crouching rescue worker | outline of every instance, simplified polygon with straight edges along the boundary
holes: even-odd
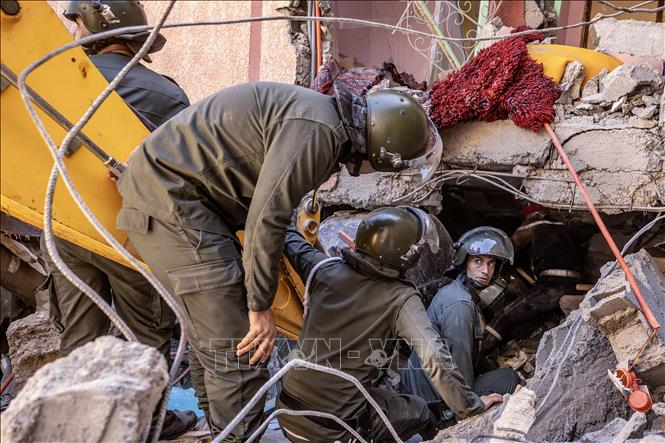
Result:
[[[304,282],[308,282],[305,319],[298,343],[298,353],[311,362],[338,369],[357,378],[381,407],[400,438],[405,440],[418,432],[425,439],[432,439],[438,430],[438,417],[431,412],[426,401],[418,397],[379,389],[372,386],[379,373],[378,353],[389,356],[400,338],[405,340],[425,363],[425,371],[436,391],[456,413],[463,417],[479,413],[503,397],[495,395],[480,398],[468,385],[453,364],[448,350],[432,327],[416,288],[400,278],[405,270],[415,266],[425,247],[437,253],[439,237],[436,226],[425,212],[414,207],[381,208],[372,212],[358,225],[355,241],[355,250],[342,249],[342,258],[330,259],[312,246],[293,228],[289,229],[285,242],[286,255]],[[354,384],[331,374],[308,369],[294,368],[285,375],[277,406],[297,410],[311,410],[333,414],[357,431],[369,441],[395,441],[376,411]],[[333,420],[318,417],[279,415],[279,422],[285,436],[293,442],[314,441],[348,441],[352,436]]]
[[[432,300],[427,313],[438,335],[447,345],[455,365],[463,377],[465,383],[479,395],[485,395],[491,393],[505,394],[514,392],[520,382],[519,376],[512,368],[501,368],[478,374],[483,321],[481,312],[478,306],[480,291],[494,283],[499,274],[504,263],[513,263],[514,255],[513,247],[507,235],[502,231],[493,227],[483,226],[471,230],[462,235],[455,245],[455,253],[453,266],[459,270],[459,274],[455,280],[440,289]],[[420,396],[430,402],[443,402],[455,413],[455,407],[449,404],[447,399],[439,394],[438,388],[426,371],[420,369],[427,366],[415,352],[410,357],[408,367],[401,373],[400,391]]]
[[[112,303],[119,315],[133,331],[141,343],[157,348],[169,362],[170,356],[170,340],[173,334],[175,319],[171,310],[141,274],[134,270],[57,237],[55,243],[62,259],[79,277],[108,303]],[[50,317],[61,334],[60,352],[63,356],[92,340],[109,333],[110,320],[89,298],[64,277],[51,261],[43,240],[42,249],[50,274]],[[129,72],[117,88],[117,92],[149,129],[155,129],[190,104],[186,94],[174,81],[138,63]],[[77,24],[75,36],[79,38],[117,28],[147,24],[147,18],[142,5],[134,0],[110,1],[69,1],[64,12],[65,17]],[[107,81],[111,81],[143,45],[149,32],[122,35],[97,41],[85,47],[92,61]],[[193,411],[168,411],[160,438],[171,439],[190,429],[197,419]],[[167,40],[160,35],[148,52],[160,51]]]
[[[335,96],[326,96],[298,86],[265,82],[236,85],[214,94],[183,111],[149,136],[131,156],[127,170],[117,182],[124,204],[117,218],[117,228],[127,231],[132,244],[160,280],[172,291],[189,318],[192,378],[199,404],[216,430],[224,428],[268,379],[266,365],[274,344],[275,328],[271,307],[276,289],[285,232],[295,207],[308,191],[315,189],[345,162],[354,175],[360,172],[364,160],[369,160],[369,170],[396,171],[413,166],[427,178],[437,166],[441,155],[441,141],[421,106],[410,96],[386,89],[361,98],[340,86],[335,88]],[[244,441],[261,423],[264,401],[260,401],[231,434],[233,441]],[[236,230],[245,228],[242,261]]]

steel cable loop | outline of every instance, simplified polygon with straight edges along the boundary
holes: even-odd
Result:
[[[261,436],[269,424],[272,419],[279,415],[304,416],[311,416],[324,418],[332,420],[336,422],[354,437],[359,443],[368,443],[359,434],[346,423],[338,417],[332,414],[313,410],[301,410],[277,409],[267,417],[261,425],[249,438],[245,443],[250,443]]]
[[[221,443],[238,425],[247,414],[266,393],[270,387],[280,379],[293,367],[301,367],[326,373],[337,376],[353,383],[376,411],[378,415],[382,420],[396,442],[403,443],[385,414],[381,408],[362,385],[356,378],[342,371],[313,363],[300,359],[293,359],[284,366],[263,385],[243,408],[212,442],[215,443]]]
[[[65,184],[82,212],[104,239],[108,242],[148,280],[174,311],[175,315],[181,323],[181,333],[180,342],[170,372],[170,379],[174,379],[184,351],[188,326],[185,317],[176,302],[156,278],[148,271],[111,236],[91,212],[72,183],[63,161],[65,148],[132,67],[142,59],[155,40],[159,31],[176,1],[172,0],[158,24],[154,27],[141,49],[119,73],[88,109],[82,118],[66,135],[59,150],[36,113],[32,105],[26,83],[27,76],[35,69],[43,63],[66,49],[61,48],[48,54],[27,67],[18,78],[18,86],[29,113],[45,141],[55,161],[47,187],[44,216],[45,238],[47,249],[57,267],[74,285],[91,298],[129,340],[136,341],[136,337],[127,326],[99,296],[83,282],[66,266],[57,252],[54,242],[51,222],[52,212],[52,201],[58,174],[62,174]],[[164,419],[169,391],[166,389],[159,411],[157,423],[153,432],[153,442],[158,439]]]

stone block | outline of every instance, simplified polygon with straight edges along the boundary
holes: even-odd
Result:
[[[616,366],[616,359],[608,340],[594,328],[581,321],[579,311],[574,311],[565,322],[545,333],[540,343],[536,356],[536,370],[526,387],[536,393],[536,408],[538,414],[526,437],[526,441],[570,441],[578,439],[589,432],[597,431],[613,418],[628,419],[630,410],[624,398],[607,379],[607,369]],[[434,441],[441,442],[469,440],[481,434],[492,434],[493,426],[505,407],[505,397],[504,404],[494,407],[482,415],[465,420],[440,432]],[[574,341],[569,353],[565,355],[574,333]],[[551,387],[551,391],[546,404],[541,403]],[[561,364],[558,379],[553,378]],[[593,401],[590,405],[589,393],[593,393]]]
[[[15,377],[15,392],[20,391],[30,377],[43,366],[57,359],[59,355],[60,339],[60,334],[50,321],[46,313],[39,312],[12,322],[7,331],[7,338],[9,346],[9,352]]]
[[[416,190],[422,184],[417,177],[410,175],[378,172],[369,174],[364,174],[358,177],[352,177],[343,167],[336,182],[332,189],[319,190],[317,197],[324,206],[350,206],[354,208],[372,210],[383,206],[408,205],[412,204],[416,206],[429,208],[433,214],[441,211],[441,194],[437,192],[430,193],[428,197],[421,199],[425,190],[415,193],[408,198],[401,198]]]
[[[645,64],[631,65],[627,63],[616,68],[602,79],[601,83],[603,89],[602,93],[605,101],[615,101],[626,95],[630,94],[636,91],[638,87],[649,87],[656,88],[662,84],[659,74],[652,66]]]
[[[635,358],[636,354],[646,341],[650,332],[650,328],[631,289],[622,270],[617,266],[609,275],[609,264],[602,269],[603,277],[588,294],[583,304],[583,315],[585,320],[608,338],[618,362],[619,367],[629,367],[629,361]],[[661,325],[665,320],[665,277],[651,256],[646,251],[642,250],[637,253],[628,255],[625,259],[633,273],[647,304]],[[658,332],[644,349],[635,369],[641,379],[650,386],[657,386],[665,384],[665,334]]]
[[[136,343],[129,343],[113,337],[104,336],[75,350],[69,355],[43,367],[30,379],[2,416],[1,437],[3,442],[61,441],[100,442],[142,441],[142,435],[150,424],[152,415],[168,382],[166,362],[159,352],[151,347]]]
[[[510,171],[516,165],[543,166],[549,155],[551,143],[548,136],[543,132],[538,133],[517,127],[509,120],[500,120],[493,122],[472,122],[461,124],[445,131],[441,134],[444,146],[443,163],[456,167],[467,168],[476,168],[503,171]]]
[[[665,60],[665,24],[646,21],[630,20],[617,20],[610,17],[596,22],[591,27],[591,35],[594,49],[606,53],[623,53],[641,57]]]

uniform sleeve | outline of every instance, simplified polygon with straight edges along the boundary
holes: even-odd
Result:
[[[471,386],[474,380],[473,363],[473,347],[475,343],[474,330],[474,323],[476,312],[471,302],[465,301],[457,301],[448,305],[443,309],[436,313],[435,327],[445,342],[455,363],[467,384]]]
[[[284,251],[292,266],[299,275],[303,282],[307,282],[307,280],[311,271],[317,263],[328,258],[327,255],[319,251],[306,241],[301,234],[295,227],[292,226],[287,229],[284,244]]]
[[[460,417],[466,417],[483,412],[484,406],[478,395],[467,385],[464,378],[457,368],[451,355],[446,345],[435,331],[419,298],[415,295],[408,299],[399,312],[396,321],[396,331],[398,335],[409,343],[422,362],[422,368],[426,371],[435,387],[447,405]]]
[[[263,163],[249,209],[245,227],[245,240],[243,258],[248,309],[255,311],[262,311],[270,308],[276,291],[280,257],[282,253],[286,228],[289,224],[293,210],[299,203],[303,195],[319,186],[333,169],[339,152],[339,147],[332,131],[326,126],[306,120],[291,120],[281,124],[270,146]]]

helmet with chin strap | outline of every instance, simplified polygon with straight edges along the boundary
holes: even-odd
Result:
[[[148,25],[148,20],[143,6],[138,0],[76,0],[68,2],[63,15],[68,19],[75,22],[80,18],[82,24],[91,34],[95,34],[110,30],[133,26]],[[89,44],[85,46],[95,52],[112,43],[121,43],[129,47],[132,52],[137,53],[149,35],[148,31],[138,32],[123,34]],[[148,52],[152,53],[160,51],[167,40],[163,35],[159,34]],[[147,61],[151,60],[146,56]]]
[[[469,256],[486,256],[494,258],[499,261],[499,265],[495,271],[490,284],[493,283],[501,272],[501,267],[507,262],[512,265],[514,260],[514,249],[509,237],[502,230],[488,226],[482,226],[470,230],[463,234],[454,245],[454,253],[453,266],[459,269],[463,269]]]

